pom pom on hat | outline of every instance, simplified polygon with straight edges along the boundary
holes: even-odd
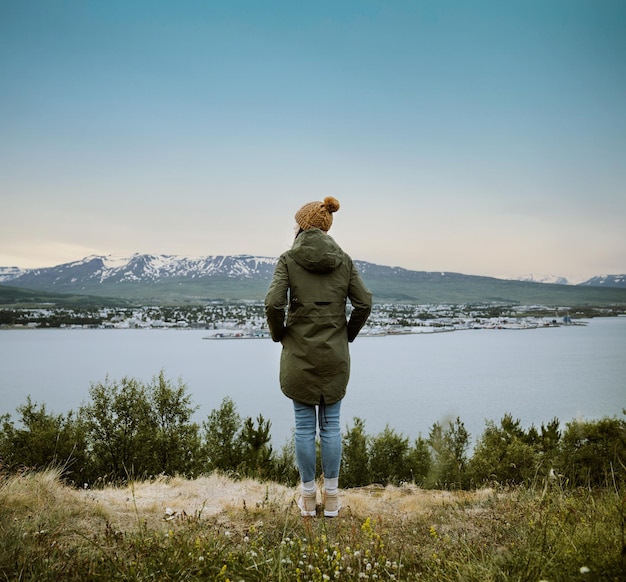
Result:
[[[341,208],[338,200],[331,196],[326,196],[323,202],[316,201],[305,204],[295,215],[296,222],[302,230],[307,230],[313,228],[318,228],[326,232],[330,229],[333,219],[332,214]]]
[[[329,197],[325,197],[323,203],[325,207],[328,211],[329,213],[333,213],[340,209],[340,205],[338,201],[338,200],[331,196],[327,196]]]

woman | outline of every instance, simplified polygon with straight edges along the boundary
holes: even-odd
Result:
[[[302,516],[314,516],[316,512],[316,421],[319,426],[324,484],[324,516],[336,517],[340,508],[338,484],[341,455],[340,407],[348,384],[350,369],[349,343],[355,339],[370,314],[372,302],[371,294],[362,281],[351,259],[327,233],[333,223],[333,213],[339,209],[339,203],[334,197],[326,197],[323,202],[309,202],[296,213],[297,233],[292,247],[279,258],[265,302],[265,311],[272,340],[283,343],[280,364],[280,385],[284,394],[293,400],[295,415],[295,436],[296,458],[301,480],[301,495],[298,503]],[[351,301],[352,311],[348,321],[346,316],[346,299]]]

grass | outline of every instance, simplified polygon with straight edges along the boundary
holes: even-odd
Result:
[[[56,470],[0,477],[0,580],[134,580],[307,581],[356,580],[519,581],[624,580],[626,576],[624,545],[625,495],[614,490],[565,490],[554,484],[542,488],[461,492],[428,491],[409,485],[398,488],[367,487],[342,492],[344,508],[337,519],[301,518],[295,506],[294,490],[271,483],[236,481],[215,474],[194,480],[164,478],[97,490],[76,490],[63,485]]]

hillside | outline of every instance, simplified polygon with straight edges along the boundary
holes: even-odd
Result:
[[[13,268],[0,269],[0,281],[4,286],[32,290],[24,293],[24,299],[32,291],[80,296],[90,295],[146,303],[199,303],[219,299],[244,300],[261,300],[266,293],[277,259],[247,255],[190,258],[168,255],[144,255],[136,254],[129,257],[91,256],[81,260],[48,268],[24,270]],[[397,267],[382,266],[362,261],[355,261],[367,285],[372,291],[377,302],[463,303],[538,304],[560,306],[626,304],[626,288],[616,286],[566,285],[502,279],[448,272],[415,271]]]
[[[26,308],[30,306],[52,305],[59,307],[73,307],[71,308],[90,307],[123,306],[128,305],[128,301],[124,299],[79,294],[77,293],[53,293],[37,290],[13,287],[5,285],[0,285],[0,309],[4,306],[18,307],[22,307]]]

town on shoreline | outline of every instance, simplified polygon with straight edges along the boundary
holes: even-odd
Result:
[[[49,307],[0,309],[0,328],[5,329],[150,329],[207,330],[206,339],[257,339],[269,337],[262,301],[217,301],[197,306],[164,306],[69,308]],[[559,327],[565,325],[586,325],[586,318],[625,315],[623,309],[600,307],[571,308],[567,307],[503,305],[457,305],[377,303],[361,333],[366,336],[383,336],[404,334],[433,333],[481,329],[520,330]]]

